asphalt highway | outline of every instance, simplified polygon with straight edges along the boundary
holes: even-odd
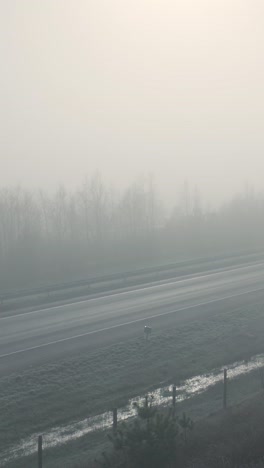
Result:
[[[177,324],[179,320],[189,320],[193,317],[215,310],[223,311],[243,304],[253,296],[264,295],[264,263],[259,263],[216,272],[210,272],[196,276],[154,283],[127,291],[122,291],[65,305],[60,305],[46,309],[27,312],[0,318],[0,371],[1,375],[39,365],[45,362],[53,362],[60,358],[66,358],[77,353],[90,352],[103,346],[128,339],[130,337],[143,334],[144,324],[152,327],[154,337],[158,330]]]

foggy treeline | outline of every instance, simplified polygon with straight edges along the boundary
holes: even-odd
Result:
[[[186,182],[179,190],[180,194],[172,210],[165,209],[152,180],[136,183],[119,193],[108,187],[103,183],[100,176],[96,175],[90,179],[86,179],[77,191],[71,192],[61,187],[52,195],[42,191],[30,191],[20,187],[0,189],[0,290],[25,287],[32,287],[43,284],[73,280],[119,270],[127,270],[161,262],[171,262],[189,258],[257,248],[264,246],[264,240],[262,235],[264,224],[264,196],[248,189],[216,210],[203,208],[198,190],[191,190]]]

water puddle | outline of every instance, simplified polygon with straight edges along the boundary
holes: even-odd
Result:
[[[107,429],[112,426],[113,418],[112,412],[106,412],[63,427],[55,427],[48,432],[43,434],[43,449],[55,447],[77,439],[94,431],[99,430]],[[189,399],[202,393],[223,380],[223,373],[224,367],[211,373],[196,376],[186,380],[179,386],[177,386],[177,403]],[[30,437],[23,440],[17,445],[0,455],[0,467],[4,466],[7,462],[27,456],[31,455],[37,452],[37,441],[38,435],[35,434]],[[246,362],[238,362],[225,367],[228,369],[228,379],[230,380],[253,371],[264,367],[264,355],[258,355]],[[152,391],[153,401],[156,406],[164,406],[172,403],[172,386],[166,386]],[[136,414],[134,403],[143,403],[145,396],[139,396],[130,400],[126,406],[118,410],[118,421],[126,420],[135,416]]]

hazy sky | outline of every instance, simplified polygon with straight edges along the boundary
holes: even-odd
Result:
[[[152,172],[163,193],[172,197],[177,195],[180,183],[187,179],[198,186],[207,199],[218,200],[240,189],[246,181],[264,188],[264,27],[264,0],[0,0],[0,53],[1,63],[0,88],[0,185],[21,183],[32,187],[54,187],[61,182],[74,188],[84,177],[99,169],[107,181],[122,187],[142,174]]]

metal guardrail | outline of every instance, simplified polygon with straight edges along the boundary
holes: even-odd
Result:
[[[48,286],[31,289],[25,289],[0,293],[0,299],[1,303],[7,300],[20,298],[43,294],[48,294],[54,292],[81,287],[90,286],[94,284],[98,284],[118,280],[128,280],[129,278],[138,277],[146,275],[167,273],[172,272],[182,267],[198,264],[201,265],[208,263],[213,264],[217,262],[224,262],[232,259],[258,255],[259,259],[260,252],[249,253],[245,254],[245,251],[243,254],[239,253],[226,256],[222,256],[199,258],[194,260],[192,259],[173,263],[157,267],[151,267],[130,271],[87,278],[82,280],[70,282],[61,283]],[[263,251],[261,253],[263,256]]]

